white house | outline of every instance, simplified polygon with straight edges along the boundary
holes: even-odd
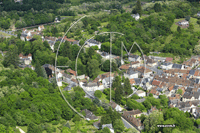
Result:
[[[39,32],[40,31],[44,30],[44,26],[42,25],[38,27]]]
[[[78,76],[77,74],[77,79],[85,79],[85,74],[81,75]]]
[[[136,78],[138,78],[138,72],[132,71],[134,70],[130,67],[126,72],[125,74],[124,72],[124,77],[127,78],[131,79]]]
[[[55,23],[59,23],[60,22],[58,18],[56,16],[55,21]]]
[[[32,60],[32,54],[29,53],[27,56],[23,56],[20,52],[19,56],[20,60],[26,65],[30,65]]]
[[[62,81],[60,77],[57,82],[57,84],[59,87],[62,86]]]
[[[135,93],[140,97],[145,97],[146,96],[146,92],[142,91],[143,90],[139,90]]]
[[[190,23],[186,20],[182,20],[178,22],[179,25],[184,26],[188,26],[189,24]]]
[[[134,62],[139,61],[139,63],[142,59],[140,56],[136,55],[130,54],[128,58],[128,60]]]
[[[31,60],[29,58],[25,58],[23,59],[22,59],[25,65],[30,65],[31,64]]]
[[[136,14],[130,15],[134,18],[135,18],[136,21],[139,20],[140,16],[138,13]]]
[[[124,109],[123,108],[119,106],[119,105],[112,101],[109,103],[112,108],[119,112],[120,112]]]
[[[57,73],[57,78],[59,78],[63,77],[63,75],[60,71],[58,72]]]
[[[110,86],[110,78],[111,80],[111,85],[112,83],[112,82],[114,78],[115,77],[106,77],[108,78],[104,78],[102,81],[102,85],[103,84],[105,88],[109,88]]]
[[[166,70],[171,69],[172,69],[173,64],[168,62],[166,62],[162,64],[161,67],[161,68]]]
[[[113,130],[112,124],[103,124],[102,127],[102,129],[106,127],[108,127],[109,128],[111,133],[114,133],[114,128]]]
[[[89,47],[94,46],[98,46],[99,49],[101,49],[101,43],[93,39],[89,39],[88,41],[87,39],[87,44]]]
[[[137,62],[132,62],[130,63],[132,68],[136,68],[140,66],[141,65],[139,61],[135,61]]]
[[[28,41],[32,39],[32,37],[30,36],[26,36],[26,40]]]

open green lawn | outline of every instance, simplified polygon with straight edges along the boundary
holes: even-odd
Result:
[[[200,31],[200,27],[197,23],[197,19],[196,18],[192,18],[191,16],[190,20],[190,24],[191,22],[194,26],[194,32]],[[172,32],[173,31],[177,31],[177,27],[178,27],[175,23],[181,20],[184,20],[186,18],[182,18],[180,19],[175,19],[174,23],[171,27]]]
[[[105,26],[103,27],[108,26],[106,25],[110,22],[108,22],[101,23],[101,26]]]
[[[171,34],[168,36],[167,37],[165,41],[165,44],[169,44],[171,41],[173,37],[173,34]]]

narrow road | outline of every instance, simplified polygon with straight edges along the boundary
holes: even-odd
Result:
[[[25,133],[22,129],[16,126],[17,129],[19,129],[20,133]]]

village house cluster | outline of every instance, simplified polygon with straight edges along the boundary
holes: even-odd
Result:
[[[159,98],[159,95],[166,95],[169,99],[169,107],[176,107],[185,112],[190,112],[197,119],[200,115],[200,107],[198,107],[200,104],[200,69],[197,68],[200,64],[200,56],[192,57],[192,58],[180,64],[173,63],[173,58],[169,57],[149,56],[141,56],[132,54],[128,55],[126,59],[103,51],[97,50],[95,51],[102,56],[103,60],[107,60],[111,58],[113,60],[120,61],[121,65],[118,69],[123,72],[122,76],[129,79],[131,86],[132,84],[133,93],[129,97],[135,94],[142,98],[135,101],[140,103],[144,102],[145,98],[143,98],[151,93],[154,98]],[[110,87],[116,75],[120,75],[117,73],[112,73],[108,72],[97,76],[93,81],[86,75],[77,75],[76,71],[70,69],[64,70],[56,68],[52,65],[46,64],[42,66],[44,67],[51,82],[52,77],[57,79],[57,86],[63,86],[63,83],[67,83],[69,85],[62,90],[70,91],[74,87],[80,85],[84,91],[90,93],[92,96],[96,90],[103,90]],[[60,37],[52,37],[42,36],[43,26],[39,26],[38,29],[29,30],[23,29],[23,33],[21,37],[22,40],[30,41],[33,39],[33,35],[41,35],[42,40],[48,42],[53,52],[54,50],[54,45],[56,41],[64,42],[67,41],[71,43],[72,45],[77,44],[79,47],[79,41],[67,38],[66,35],[64,38]],[[146,113],[142,112],[139,110],[126,111],[119,105],[113,102],[110,103],[112,108],[121,113],[122,113],[122,117],[138,130],[142,130],[144,127],[138,117],[142,114],[148,115],[157,108],[153,107]],[[30,67],[33,69],[35,68],[31,66],[32,54],[24,55],[20,54],[19,56],[21,63],[21,67]],[[101,50],[101,42],[91,39],[86,41],[86,47],[96,46]],[[86,110],[84,111],[88,113],[88,119],[97,119],[92,113]],[[107,127],[113,132],[112,124],[102,125],[102,128]],[[139,85],[143,90],[138,90],[134,87]],[[97,122],[93,124],[96,128],[99,123]],[[179,25],[185,25],[181,21]],[[56,77],[52,76],[56,73]]]

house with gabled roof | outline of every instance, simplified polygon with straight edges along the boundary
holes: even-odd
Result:
[[[112,125],[113,124],[103,124],[102,127],[102,129],[106,127],[108,127],[109,128],[111,133],[114,133],[114,129]]]
[[[157,62],[152,59],[147,59],[146,64],[150,66],[151,67],[153,67],[157,65]]]
[[[183,64],[185,69],[189,68],[193,68],[193,67],[198,65],[199,61],[196,59],[193,58],[189,60],[182,63]]]
[[[183,69],[185,67],[181,64],[173,64],[172,69]]]
[[[124,111],[122,115],[122,117],[126,120],[133,126],[138,130],[141,131],[143,128],[144,130],[144,127],[140,119],[139,118],[135,118],[133,114],[132,115],[132,111]],[[139,114],[139,111],[138,112]]]
[[[187,102],[182,101],[177,103],[174,107],[180,108],[178,109],[181,110],[185,112],[191,112],[191,109],[195,108],[200,105],[200,101],[198,100],[194,100],[192,101],[185,101]]]
[[[200,107],[195,107],[197,108],[193,108],[192,107],[191,112],[195,119],[199,118],[200,116]]]
[[[117,111],[117,112],[121,112],[123,109],[123,108],[119,106],[119,105],[112,101],[108,104],[113,108],[111,109],[113,109]]]
[[[180,20],[177,24],[181,26],[189,26],[189,21],[185,20]]]
[[[110,83],[111,85],[114,79],[114,77],[106,77],[108,78],[104,78],[102,81],[102,85],[103,84],[105,88],[110,88]],[[111,80],[111,84],[110,82]]]
[[[27,56],[25,56],[20,53],[19,56],[21,62],[26,65],[30,65],[32,61],[32,54],[29,53]]]
[[[43,25],[40,25],[38,28],[39,31],[43,31],[45,29]]]
[[[121,70],[128,70],[130,68],[130,64],[125,64],[119,67]]]
[[[157,87],[155,87],[151,89],[149,93],[153,94],[154,99],[155,98],[159,98],[160,93],[161,94],[158,90],[157,92]]]
[[[139,61],[134,61],[136,62],[131,62],[130,65],[132,68],[136,68],[141,66],[139,65],[141,65]]]
[[[124,74],[125,79],[126,78],[133,79],[134,78],[138,78],[138,72],[134,71],[130,66],[129,68]]]
[[[88,41],[87,39],[87,44],[89,47],[94,46],[98,46],[99,49],[101,49],[101,43],[93,39],[89,39]]]
[[[171,69],[172,69],[173,64],[169,62],[163,62],[165,63],[161,64],[161,68],[166,70]]]
[[[84,111],[86,115],[85,116],[86,120],[90,121],[91,120],[98,120],[98,117],[93,114],[90,110],[86,109],[85,109],[80,112],[82,113]]]
[[[145,97],[146,96],[146,92],[141,90],[139,90],[135,93],[140,97]]]
[[[142,59],[140,56],[131,54],[128,56],[128,60],[132,62],[139,61],[139,63]]]
[[[192,92],[190,93],[186,91],[183,96],[182,99],[182,101],[186,102],[187,101],[200,100],[200,92]]]
[[[169,57],[168,56],[165,60],[165,62],[172,62],[173,60],[173,58]]]
[[[139,20],[140,16],[138,13],[136,14],[130,15],[134,18],[135,18],[136,21]]]

